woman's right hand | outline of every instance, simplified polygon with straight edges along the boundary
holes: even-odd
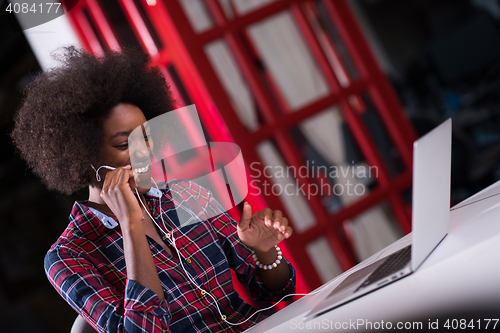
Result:
[[[122,228],[128,226],[131,222],[138,221],[142,221],[143,217],[142,210],[133,192],[137,186],[134,180],[134,174],[129,165],[123,167],[119,167],[111,171],[106,174],[101,193],[100,195],[108,207],[115,215],[122,226]]]
[[[126,166],[117,168],[107,173],[103,185],[101,193],[101,197],[118,219],[123,236],[123,243],[124,255],[127,272],[127,279],[135,281],[154,292],[158,296],[160,300],[165,300],[165,295],[156,268],[144,228],[142,210],[140,205],[134,194],[134,190],[137,186],[131,166]]]

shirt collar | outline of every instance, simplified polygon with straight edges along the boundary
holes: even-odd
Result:
[[[154,197],[159,198],[161,198],[162,194],[162,192],[158,189],[154,187],[150,189],[145,195]]]
[[[118,226],[118,222],[113,218],[91,207],[89,207],[89,210],[100,220],[103,225],[109,229],[112,229]]]

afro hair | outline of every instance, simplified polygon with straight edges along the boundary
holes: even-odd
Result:
[[[173,103],[169,87],[159,68],[149,65],[150,57],[140,51],[127,49],[120,52],[106,52],[101,58],[74,47],[66,47],[56,57],[61,65],[37,76],[26,89],[22,105],[15,115],[15,125],[11,136],[21,156],[32,170],[43,180],[49,189],[69,194],[94,183],[89,169],[91,163],[97,163],[101,160],[100,149],[103,142],[102,123],[114,107],[121,103],[128,103],[140,108],[148,120],[173,109]]]

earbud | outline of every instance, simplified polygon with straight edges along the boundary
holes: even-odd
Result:
[[[103,168],[110,170],[115,170],[116,168],[109,166],[100,166],[97,170],[91,163],[90,165],[96,173],[96,178],[99,183],[101,180],[101,178],[98,172],[99,172],[100,169]]]

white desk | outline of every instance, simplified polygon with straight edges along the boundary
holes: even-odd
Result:
[[[327,283],[327,287],[315,295],[306,296],[246,331],[250,333],[259,332],[290,332],[297,331],[318,332],[333,331],[325,326],[361,320],[380,323],[382,320],[396,326],[397,322],[418,318],[425,319],[424,328],[428,325],[428,319],[444,313],[465,311],[473,309],[483,309],[498,310],[496,318],[500,320],[500,195],[488,197],[500,193],[500,181],[454,207],[462,207],[451,211],[449,233],[442,242],[416,272],[411,275],[331,311],[307,323],[302,323],[302,318],[320,301],[324,298],[346,277],[346,273]],[[411,236],[409,234],[351,269],[357,270],[376,258],[387,255],[408,244]],[[344,331],[354,331],[353,326],[346,328],[344,323]],[[361,330],[367,328],[361,325],[357,328]],[[466,205],[481,199],[485,199],[473,204]],[[500,321],[496,329],[500,329]]]

